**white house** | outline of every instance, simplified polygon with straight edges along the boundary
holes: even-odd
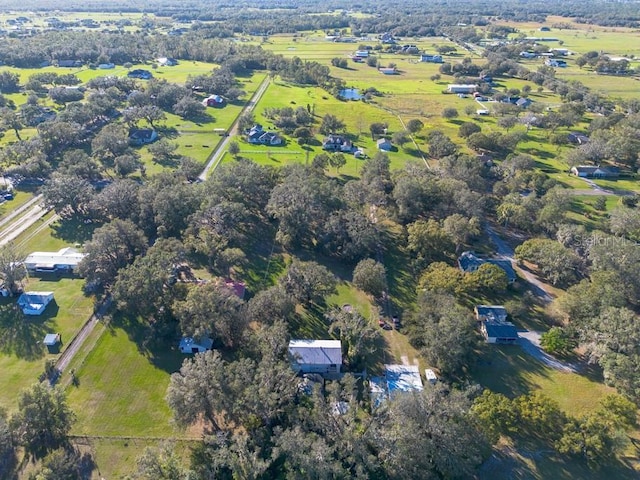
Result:
[[[181,352],[185,354],[196,353],[201,353],[211,349],[213,345],[213,341],[211,338],[207,338],[201,339],[197,341],[191,337],[183,337],[179,344],[179,348]]]
[[[34,252],[27,256],[24,261],[25,268],[30,272],[55,272],[74,273],[78,265],[86,255],[71,247],[61,249],[57,252]]]
[[[447,93],[465,94],[469,94],[475,92],[477,88],[476,84],[449,84],[447,87]]]
[[[292,367],[296,372],[303,373],[316,373],[320,374],[339,373],[342,363],[342,349],[340,340],[291,340],[288,349],[292,363]]]
[[[35,291],[33,292],[24,292],[19,298],[17,303],[25,315],[41,315],[45,310],[47,306],[54,298],[53,292],[39,292]]]

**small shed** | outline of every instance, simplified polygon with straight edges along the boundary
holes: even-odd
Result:
[[[383,138],[377,140],[377,146],[378,150],[383,151],[391,151],[393,147],[392,143],[389,139]]]
[[[438,380],[438,378],[435,372],[431,369],[425,369],[425,377],[428,383],[432,385],[436,384]]]
[[[59,353],[60,349],[61,339],[61,335],[58,333],[50,333],[45,336],[43,343],[46,346],[49,353],[55,354]]]

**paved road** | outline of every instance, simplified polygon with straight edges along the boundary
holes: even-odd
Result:
[[[545,303],[549,303],[554,299],[546,290],[546,285],[538,279],[538,277],[529,271],[522,269],[517,269],[520,273],[527,281],[531,286],[532,291],[539,299]],[[515,264],[514,251],[489,225],[485,226],[485,230],[494,245],[495,245],[498,256],[509,261],[513,264]]]
[[[10,213],[0,220],[0,227],[2,227],[16,217],[21,214],[28,209],[38,203],[43,199],[43,195],[37,195],[24,204],[10,212]]]
[[[208,176],[209,172],[215,170],[222,157],[226,151],[233,136],[238,133],[238,125],[240,116],[253,110],[262,97],[270,83],[268,75],[262,82],[252,97],[240,113],[229,130],[228,134],[209,155],[206,166],[198,177],[200,181],[204,181]]]
[[[519,339],[519,343],[525,352],[551,368],[561,371],[571,373],[577,373],[578,369],[573,364],[560,361],[542,350],[540,346],[540,339],[541,333],[536,331],[525,331],[523,332],[518,332]]]
[[[4,246],[15,239],[26,230],[47,214],[49,210],[37,204],[26,211],[25,215],[19,216],[16,221],[11,222],[0,231],[0,246]]]

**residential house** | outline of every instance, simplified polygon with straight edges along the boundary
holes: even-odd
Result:
[[[224,100],[220,95],[214,94],[206,98],[202,101],[203,106],[208,107],[221,107],[223,106],[225,101]]]
[[[190,354],[201,353],[212,349],[213,344],[213,340],[210,338],[206,338],[198,340],[191,337],[184,337],[180,340],[179,347],[181,353],[186,354]]]
[[[471,94],[476,91],[477,87],[475,84],[449,84],[447,87],[447,93],[466,94]]]
[[[78,265],[86,255],[71,247],[61,249],[57,252],[34,252],[27,256],[23,262],[28,272],[33,273],[48,273],[52,272],[61,273],[75,273]]]
[[[577,132],[573,132],[569,133],[567,138],[570,143],[581,145],[585,144],[589,142],[589,138],[587,135]]]
[[[422,54],[420,60],[421,62],[434,63],[443,63],[443,59],[442,55],[441,55]]]
[[[297,372],[302,374],[315,373],[323,375],[328,374],[339,374],[342,363],[342,346],[340,340],[290,340],[288,349],[292,364],[292,368]]]
[[[549,50],[555,55],[566,56],[567,56],[571,53],[570,52],[567,48],[553,48]]]
[[[369,57],[369,51],[367,50],[357,50],[354,55],[356,57],[362,58],[366,58]]]
[[[516,328],[512,322],[496,322],[488,320],[481,322],[481,332],[485,339],[486,343],[499,344],[515,344],[518,340],[518,333]]]
[[[576,176],[583,178],[615,178],[619,177],[620,173],[619,168],[614,166],[590,166],[583,165],[579,166],[575,166],[571,168],[571,173]]]
[[[486,116],[490,115],[490,111],[487,109],[477,109],[476,112],[476,114],[482,116]]]
[[[31,292],[25,292],[18,298],[17,304],[22,310],[25,315],[35,316],[40,315],[44,312],[48,304],[54,300],[54,296],[53,292],[42,292],[35,291]]]
[[[398,74],[398,72],[396,68],[394,67],[383,67],[378,69],[379,72],[385,75],[394,75]]]
[[[98,65],[98,69],[113,69],[115,68],[115,64],[113,63],[103,63]]]
[[[251,128],[247,134],[247,141],[252,144],[267,145],[274,146],[283,144],[283,140],[277,133],[270,131],[264,130],[262,126],[257,124]]]
[[[534,52],[533,52],[524,51],[520,52],[519,56],[523,58],[530,59],[536,58],[537,54]]]
[[[151,72],[147,70],[141,69],[135,69],[128,72],[127,76],[130,78],[135,78],[144,80],[148,80],[152,78],[153,78],[153,76]]]
[[[379,138],[376,143],[378,150],[387,152],[392,150],[393,146],[391,141],[389,139],[385,138]]]
[[[157,59],[156,60],[159,66],[174,66],[178,64],[178,62],[175,58],[167,57],[161,57]]]
[[[505,322],[507,319],[507,312],[504,306],[492,305],[478,305],[474,308],[474,312],[478,321],[486,321],[488,320],[500,322]]]
[[[153,129],[131,129],[129,135],[129,142],[134,145],[141,146],[147,144],[153,143],[158,137],[157,132]]]
[[[504,259],[497,259],[489,258],[487,259],[478,257],[474,252],[466,251],[461,254],[457,261],[459,267],[463,272],[468,273],[476,271],[480,266],[486,263],[492,264],[497,266],[504,270],[507,276],[509,283],[513,283],[518,278],[510,260]]]
[[[58,63],[58,67],[71,68],[77,68],[82,66],[82,61],[78,60],[59,60]]]
[[[515,105],[516,105],[522,108],[526,108],[530,106],[532,102],[529,98],[523,98],[521,97],[515,101]]]
[[[353,143],[348,139],[341,135],[330,134],[323,140],[322,145],[322,149],[329,151],[338,151],[348,153],[352,152],[354,149]]]
[[[559,68],[563,68],[567,67],[567,65],[566,61],[552,58],[547,58],[549,59],[545,60],[545,65],[548,66]]]

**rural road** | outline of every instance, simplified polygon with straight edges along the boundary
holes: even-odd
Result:
[[[9,224],[0,231],[0,246],[3,246],[11,242],[50,211],[38,204],[36,204],[27,209],[25,214],[21,216],[19,213],[14,216],[9,220]],[[11,222],[16,216],[20,216],[16,221]]]
[[[240,116],[253,110],[262,97],[270,83],[268,75],[262,82],[256,91],[240,113],[230,128],[227,135],[223,139],[211,153],[208,158],[207,163],[201,174],[199,175],[198,179],[202,181],[206,180],[210,171],[214,170],[217,166],[228,147],[232,137],[238,133],[238,124]]]
[[[534,331],[518,331],[519,343],[524,352],[540,361],[551,368],[564,372],[570,372],[574,373],[578,371],[574,365],[558,360],[541,349],[540,344],[540,339],[541,333]],[[500,257],[515,263],[513,249],[488,225],[484,227],[487,234],[496,247],[496,251]],[[535,275],[523,269],[518,269],[520,273],[530,284],[535,295],[546,304],[550,303],[554,299],[545,289],[545,284],[540,281]]]
[[[17,208],[13,210],[8,214],[0,220],[0,228],[1,228],[13,219],[18,216],[31,207],[37,204],[44,198],[41,194],[34,197],[30,200],[24,204]]]
[[[494,245],[495,245],[498,256],[509,261],[513,264],[515,263],[514,252],[512,248],[489,226],[485,226],[485,230]],[[537,276],[526,270],[522,269],[517,269],[520,273],[532,287],[533,293],[545,303],[550,303],[554,298],[546,291],[544,283],[539,280]]]

